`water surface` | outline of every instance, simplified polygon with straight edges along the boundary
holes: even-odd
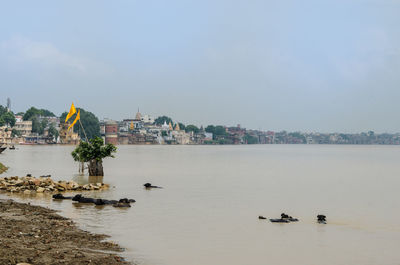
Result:
[[[130,209],[118,209],[111,207],[98,208],[91,205],[77,206],[70,201],[54,202],[48,196],[24,197],[19,195],[19,200],[28,201],[60,210],[63,215],[75,219],[82,228],[95,232],[110,234],[112,239],[127,248],[126,257],[144,265],[244,265],[272,264],[277,265],[346,265],[350,264],[377,265],[400,265],[400,253],[398,249],[400,238],[400,202],[398,190],[400,186],[400,147],[394,146],[274,145],[242,146],[119,146],[116,158],[105,160],[105,182],[114,187],[105,192],[85,193],[89,196],[116,199],[124,197],[134,198],[138,201]],[[9,171],[1,176],[32,174],[36,176],[51,174],[54,179],[87,181],[87,177],[77,176],[78,166],[70,156],[72,146],[19,146],[16,151],[8,150],[0,155],[0,161],[9,166]],[[299,223],[283,224],[274,224],[258,219],[258,214],[271,218],[278,217],[282,211],[300,219]],[[325,214],[328,218],[328,225],[315,224],[316,214]],[[147,181],[165,188],[154,190],[145,190],[141,185]]]

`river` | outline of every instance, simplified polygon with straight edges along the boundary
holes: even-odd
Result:
[[[69,201],[52,201],[50,196],[42,195],[30,196],[2,194],[19,200],[60,210],[62,215],[74,219],[81,228],[94,232],[111,235],[111,239],[126,248],[125,257],[143,265],[266,265],[347,265],[351,264],[374,265],[400,265],[400,200],[399,196],[400,178],[400,147],[396,146],[282,145],[245,145],[240,146],[118,146],[116,157],[104,160],[105,175],[104,181],[112,186],[106,192],[85,192],[86,196],[113,199],[128,197],[138,201],[127,209],[73,204]],[[88,178],[77,175],[78,165],[71,157],[72,146],[18,146],[16,150],[6,150],[0,157],[0,161],[11,168],[0,176],[25,175],[29,173],[35,176],[51,174],[54,180],[74,180],[85,182]],[[300,219],[298,223],[278,224],[258,219],[259,214],[273,219],[279,217],[282,211]],[[325,214],[328,221],[327,225],[316,224],[316,214]],[[142,185],[148,182],[165,188],[145,190]]]

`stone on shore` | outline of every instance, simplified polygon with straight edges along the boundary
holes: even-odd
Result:
[[[102,190],[110,188],[108,184],[100,183],[80,185],[74,181],[53,181],[50,176],[36,178],[29,175],[24,177],[20,177],[16,176],[0,178],[0,190],[4,190],[10,192],[22,192],[25,194],[31,194],[31,192],[35,192],[39,193],[50,192],[74,191],[91,190]]]

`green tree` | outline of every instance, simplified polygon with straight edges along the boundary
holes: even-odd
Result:
[[[59,134],[59,133],[55,127],[55,124],[53,123],[51,123],[49,127],[48,134],[49,132],[49,136],[56,140],[58,138]]]
[[[21,132],[15,129],[12,129],[12,137],[19,137],[23,134]]]
[[[30,120],[34,117],[42,116],[43,117],[55,117],[55,114],[52,112],[46,109],[38,109],[34,107],[32,107],[28,109],[23,116],[23,120],[25,121]]]
[[[194,125],[187,125],[185,129],[186,132],[190,132],[194,131],[192,132],[197,133],[200,131],[199,128]]]
[[[9,111],[8,110],[7,108],[1,105],[0,106],[0,126],[8,125],[12,127],[14,126],[16,121],[15,117],[13,113]]]
[[[16,121],[16,119],[13,113],[11,112],[7,112],[3,114],[2,117],[5,123],[11,126],[12,128],[15,125]]]
[[[23,120],[26,121],[31,120],[35,117],[39,116],[40,114],[40,113],[39,109],[35,108],[36,107],[31,107],[31,108],[27,110],[23,116]]]
[[[75,161],[89,163],[88,169],[90,176],[104,176],[103,166],[102,164],[102,160],[107,157],[114,157],[112,153],[116,153],[117,147],[111,144],[104,145],[103,139],[99,137],[93,137],[89,142],[85,142],[81,141],[80,143],[71,154]]]
[[[97,136],[100,136],[100,124],[98,118],[91,112],[83,110],[85,109],[80,108],[80,121],[86,133],[87,137],[89,140]],[[81,139],[85,139],[85,135],[83,131],[77,123],[74,127],[74,132],[78,133],[81,138]],[[59,121],[64,122],[66,117],[68,113],[64,112],[61,116]],[[75,118],[77,114],[74,114],[70,119],[70,121],[74,121]]]
[[[155,124],[158,125],[163,125],[165,121],[168,125],[171,121],[171,124],[173,124],[173,122],[171,118],[167,116],[161,116],[155,119]]]
[[[244,141],[248,144],[258,144],[258,138],[249,134],[246,133],[244,137],[243,138]]]
[[[30,117],[30,119],[32,122],[32,132],[34,133],[38,133],[38,134],[42,131],[41,126],[41,124],[37,116],[32,116],[34,117]]]
[[[221,126],[215,126],[215,129],[214,134],[217,136],[225,136],[227,135],[225,127]]]
[[[182,123],[178,123],[180,128],[180,130],[185,130],[186,126]]]
[[[214,135],[215,131],[215,126],[211,125],[208,125],[205,129],[205,131],[209,133],[213,133]]]

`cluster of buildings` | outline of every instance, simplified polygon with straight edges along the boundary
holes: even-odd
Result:
[[[187,132],[179,127],[179,122],[174,125],[170,122],[167,124],[164,120],[164,124],[156,125],[154,118],[149,115],[143,115],[138,111],[133,119],[125,119],[121,121],[117,121],[105,119],[100,122],[100,132],[106,143],[117,144],[193,144],[200,143],[212,138],[212,133],[211,135],[205,131],[197,133],[191,132]]]
[[[209,126],[205,129],[202,127],[190,130],[185,130],[184,125],[165,121],[161,124],[156,123],[154,118],[149,115],[143,115],[138,111],[133,119],[125,119],[121,121],[116,121],[107,119],[100,121],[100,133],[105,141],[105,143],[110,143],[115,145],[126,144],[176,144],[185,145],[192,144],[196,145],[209,144],[377,144],[400,145],[400,134],[376,134],[372,131],[365,133],[352,134],[334,133],[313,133],[291,132],[283,131],[279,132],[255,130],[247,130],[239,125],[231,127],[221,126]],[[33,130],[34,122],[30,120],[24,121],[21,116],[16,115],[16,124],[12,127],[6,126],[0,127],[0,143],[13,144],[78,144],[80,140],[79,135],[72,130],[67,130],[69,124],[61,123],[59,117],[37,117],[37,124],[46,124],[39,135],[37,129]]]
[[[24,121],[22,115],[15,115],[16,121],[15,125],[11,127],[7,126],[0,127],[0,143],[11,144],[54,144],[58,143],[69,144],[75,144],[79,143],[80,139],[79,135],[71,130],[67,130],[69,124],[61,123],[59,117],[47,117],[39,116],[37,120],[38,124],[42,124],[42,121],[45,120],[47,125],[43,128],[43,133],[33,132],[33,120],[28,120]],[[57,135],[52,135],[50,129],[51,127],[55,128],[57,132]]]

